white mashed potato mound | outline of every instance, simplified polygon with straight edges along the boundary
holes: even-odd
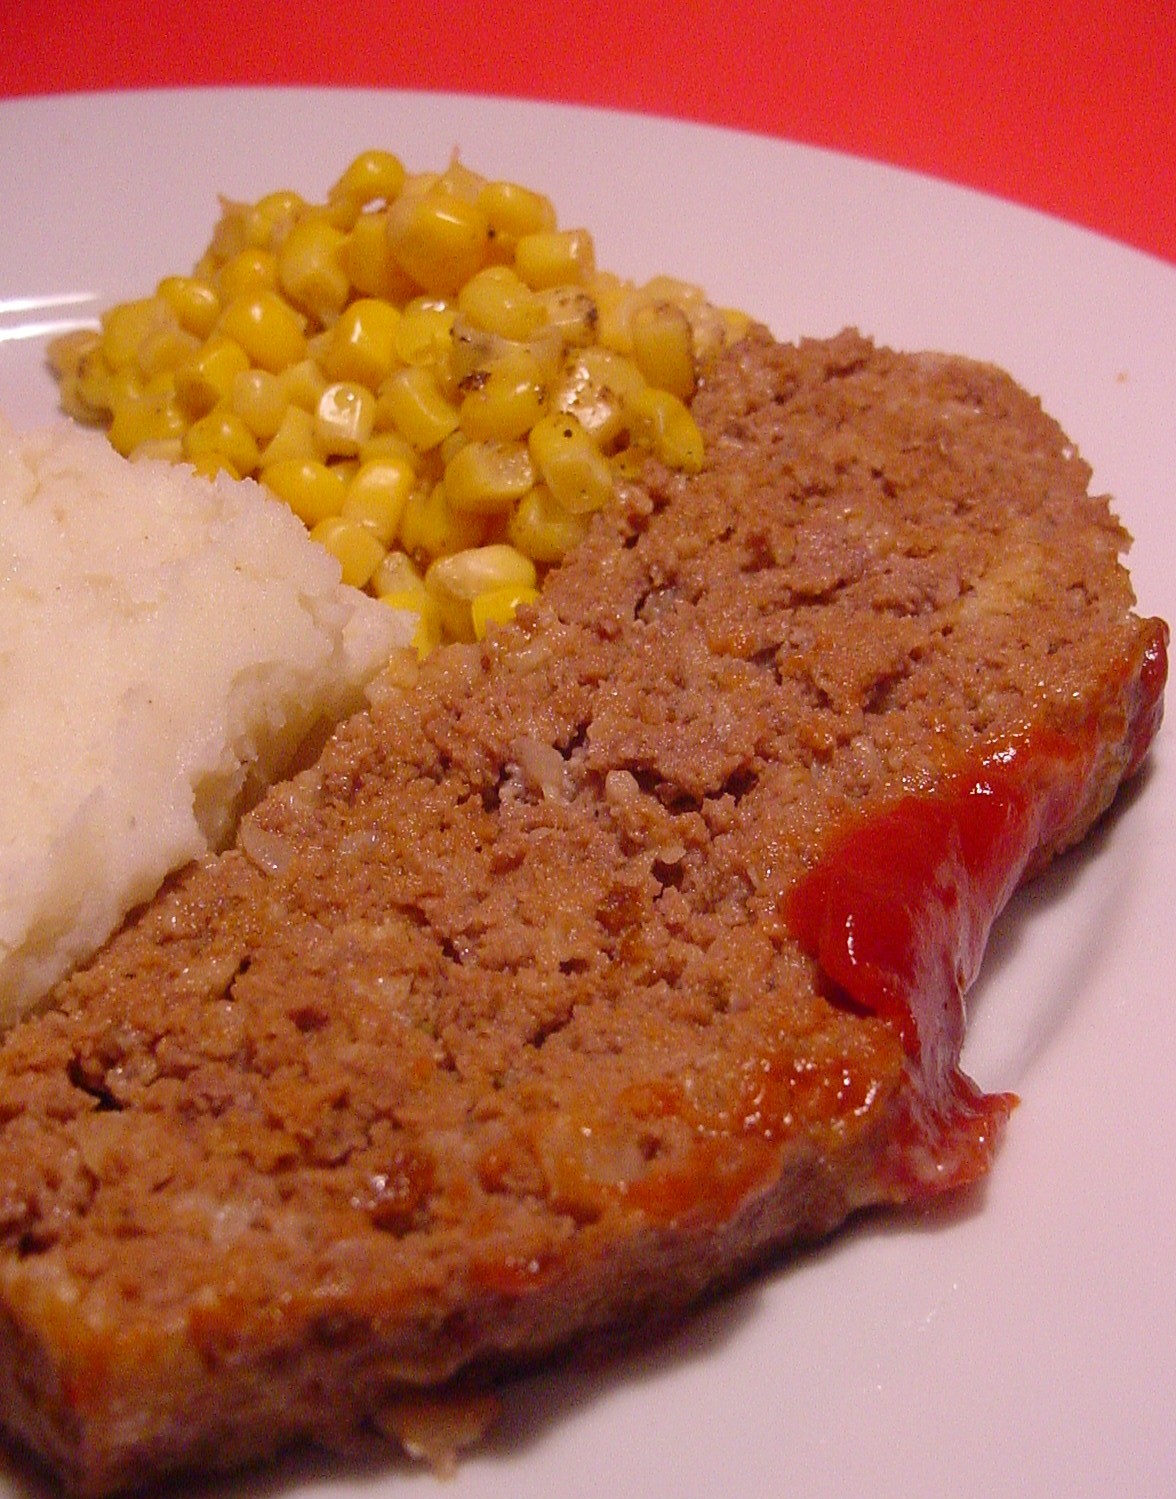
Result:
[[[0,1026],[8,1026],[35,1004],[55,981],[98,948],[130,909],[153,894],[169,872],[229,840],[244,801],[281,774],[310,732],[358,707],[366,685],[394,646],[407,644],[414,619],[341,584],[340,569],[285,506],[252,482],[208,481],[164,462],[123,460],[97,433],[60,427],[19,435],[0,418]]]

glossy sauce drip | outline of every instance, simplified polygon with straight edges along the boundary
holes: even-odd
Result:
[[[905,1195],[953,1187],[983,1174],[1013,1097],[982,1093],[958,1068],[965,1024],[964,994],[977,973],[991,926],[1022,877],[1072,826],[1102,774],[1110,737],[1122,776],[1137,770],[1159,725],[1166,672],[1166,628],[1154,620],[1137,653],[1110,677],[1106,704],[1127,704],[1117,725],[1107,724],[1107,707],[1097,707],[1080,731],[1069,738],[1040,730],[1010,739],[949,776],[932,794],[906,796],[837,836],[818,863],[785,899],[785,917],[790,930],[845,1002],[886,1019],[902,1040],[916,1080],[908,1124],[890,1166]]]

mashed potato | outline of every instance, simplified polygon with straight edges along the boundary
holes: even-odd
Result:
[[[0,419],[0,1025],[8,1026],[69,969],[97,949],[129,909],[152,894],[169,871],[227,840],[244,801],[281,772],[311,731],[351,710],[390,649],[407,641],[415,620],[341,585],[339,565],[311,541],[290,511],[252,483],[208,482],[160,461],[126,462],[97,434],[60,428],[19,436]]]

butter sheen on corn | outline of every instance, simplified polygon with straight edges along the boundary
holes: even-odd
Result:
[[[165,275],[151,295],[109,308],[99,328],[59,339],[50,352],[66,413],[103,428],[120,454],[189,463],[200,473],[256,478],[288,504],[356,586],[418,615],[417,644],[422,653],[443,639],[476,639],[534,595],[543,573],[583,537],[591,516],[648,454],[689,473],[702,463],[702,442],[688,407],[705,362],[747,327],[744,315],[715,307],[699,288],[662,276],[640,286],[597,269],[592,235],[584,228],[562,228],[549,197],[521,184],[487,179],[454,159],[444,171],[410,174],[394,153],[371,149],[354,158],[320,204],[283,189],[249,204],[225,200],[208,245],[190,275]]]

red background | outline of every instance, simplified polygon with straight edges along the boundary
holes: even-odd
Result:
[[[310,6],[267,0],[191,0],[185,5],[162,0],[4,0],[0,10],[0,95],[190,84],[329,84],[440,89],[590,103],[725,124],[848,151],[977,187],[1069,219],[1176,262],[1176,0],[980,0],[918,4],[908,0],[779,0],[775,3],[670,0],[434,0],[414,5],[328,0]]]

